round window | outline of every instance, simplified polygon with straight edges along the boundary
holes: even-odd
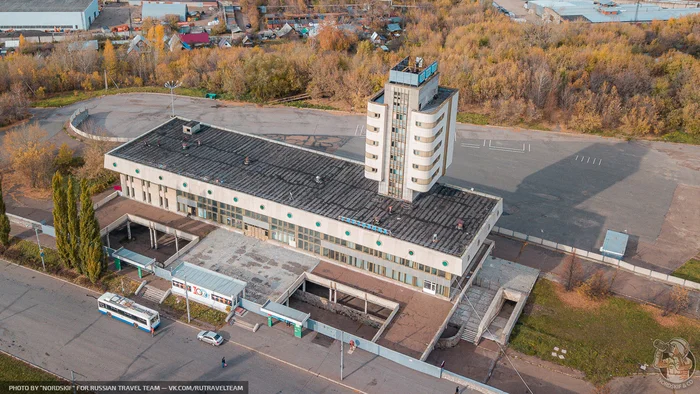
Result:
[[[448,266],[448,262],[447,261],[443,261],[442,264],[443,266],[447,267]]]
[[[114,167],[117,167],[117,163],[115,161],[113,164]]]
[[[319,222],[317,222],[315,223],[316,227],[320,227],[321,225],[321,223]]]
[[[376,243],[379,247],[380,246],[382,245],[381,241],[376,241]]]
[[[141,172],[139,171],[141,170],[137,169],[134,171],[138,174]]]
[[[187,183],[185,182],[184,181],[182,185],[184,186],[182,187],[187,187]]]
[[[290,213],[288,213],[287,216],[288,218],[292,218],[292,214]]]
[[[350,231],[345,231],[345,235],[348,236],[350,236]]]
[[[209,190],[206,192],[210,195],[213,193],[211,192],[213,191]]]
[[[238,198],[236,197],[234,197],[233,200],[234,202],[238,202]]]
[[[159,180],[163,180],[163,177],[161,176],[159,176]]]
[[[408,251],[410,252],[408,252],[410,256],[413,256],[414,254],[415,253],[411,250]]]
[[[260,209],[263,210],[265,209],[264,205],[260,205]]]

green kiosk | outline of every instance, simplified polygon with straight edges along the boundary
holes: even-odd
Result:
[[[139,279],[143,277],[143,269],[149,272],[153,272],[153,265],[156,261],[156,259],[145,256],[122,247],[111,254],[113,259],[114,259],[116,270],[120,272],[122,263],[126,263],[135,266],[138,270]]]
[[[310,314],[299,311],[278,303],[269,300],[259,309],[268,315],[268,326],[272,326],[275,320],[280,321],[294,325],[294,333],[295,337],[301,338],[304,323],[309,319]]]

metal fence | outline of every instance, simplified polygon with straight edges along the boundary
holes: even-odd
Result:
[[[594,262],[619,268],[639,276],[661,281],[671,285],[677,285],[695,290],[700,290],[700,284],[692,281],[633,265],[621,260],[609,257],[596,253],[551,241],[545,240],[541,238],[510,230],[498,227],[494,227],[491,232],[524,241],[567,253],[586,258]]]

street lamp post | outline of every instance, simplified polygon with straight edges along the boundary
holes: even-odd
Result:
[[[36,226],[35,224],[34,228],[37,240],[37,244],[38,246],[41,259],[44,272],[45,271],[46,271],[44,256],[44,253],[40,243],[39,232],[40,226]]]
[[[188,322],[189,324],[191,319],[190,316],[190,311],[188,294],[189,290],[187,283],[186,276],[184,276],[183,279],[184,279],[186,302],[187,314]]]
[[[181,82],[177,81],[169,81],[165,83],[165,87],[169,89],[170,89],[171,95],[171,99],[172,117],[175,117],[174,104],[174,89],[175,89],[181,86]]]

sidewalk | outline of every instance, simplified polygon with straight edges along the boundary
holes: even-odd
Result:
[[[541,246],[527,243],[498,235],[492,234],[487,238],[496,241],[492,254],[497,257],[541,270],[542,275],[560,283],[564,282],[565,265],[572,258],[568,254],[558,251],[551,250]],[[642,277],[627,271],[616,269],[610,266],[587,260],[579,257],[577,260],[583,272],[583,277],[587,278],[600,269],[609,277],[616,275],[613,283],[612,290],[615,294],[632,299],[638,302],[650,303],[661,306],[666,302],[669,293],[673,289],[672,285]],[[689,291],[689,307],[686,312],[696,318],[700,318],[700,292]]]
[[[265,318],[249,313],[245,321],[262,323],[260,328],[255,334],[240,327],[226,326],[220,330],[224,337],[235,344],[247,347],[333,380],[340,380],[340,343],[336,340],[330,341],[327,337],[309,330],[305,330],[301,339],[294,337],[291,329],[282,324],[277,324],[272,327],[267,327]],[[352,354],[348,354],[348,345],[344,346],[344,383],[364,392],[373,393],[454,393],[457,385],[444,379],[438,379],[410,369],[376,355],[357,349]],[[468,393],[477,392],[460,388],[460,393]]]

